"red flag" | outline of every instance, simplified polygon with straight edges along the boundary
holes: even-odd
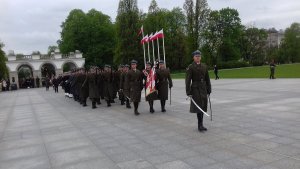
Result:
[[[141,44],[147,43],[148,41],[148,35],[144,36],[146,37],[143,37],[142,41],[141,39]]]
[[[147,76],[146,87],[145,85],[146,89],[146,97],[151,98],[153,99],[157,97],[157,92],[155,84],[156,76],[155,68],[153,67],[150,71],[148,75]]]
[[[156,36],[158,37],[156,38],[164,38],[164,36],[163,29],[159,31]]]
[[[154,36],[153,33],[151,33],[148,38],[148,42],[152,41],[152,37]]]
[[[143,24],[142,27],[141,27],[139,32],[138,35],[138,36],[142,34],[144,32],[143,29]]]
[[[157,38],[157,32],[151,37],[151,41],[158,39]]]

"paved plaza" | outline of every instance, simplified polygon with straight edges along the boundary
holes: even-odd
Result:
[[[172,91],[172,104],[166,106],[167,112],[161,113],[159,101],[155,102],[155,114],[150,114],[148,105],[144,100],[139,108],[141,115],[135,117],[132,110],[120,105],[119,100],[108,109],[104,103],[96,109],[91,109],[91,102],[88,102],[88,107],[82,107],[71,99],[65,98],[61,88],[58,94],[51,89],[46,93],[45,88],[20,90],[0,93],[0,169],[203,169],[300,169],[300,79],[279,79],[273,80],[263,79],[223,80],[212,80],[212,91],[211,98],[213,109],[213,121],[206,117],[204,123],[208,130],[204,133],[198,133],[196,115],[188,112],[190,102],[186,100],[184,80],[174,80],[174,87]]]

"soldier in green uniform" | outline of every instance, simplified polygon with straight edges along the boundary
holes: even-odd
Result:
[[[114,87],[114,98],[117,98],[117,93],[120,101],[121,101],[121,105],[123,105],[124,105],[124,103],[122,104],[121,98],[120,95],[120,80],[123,67],[123,65],[119,65],[118,70],[114,72],[114,79],[113,83]]]
[[[90,71],[87,76],[87,80],[89,88],[89,97],[92,101],[92,108],[95,109],[96,107],[96,103],[99,98],[100,98],[99,95],[98,81],[98,77],[96,73],[96,69],[97,69],[96,67],[92,67],[90,70]]]
[[[100,105],[101,103],[101,98],[104,98],[104,93],[103,95],[104,91],[103,93],[104,86],[103,71],[102,69],[98,68],[97,69],[97,79],[98,83],[97,81],[98,87],[99,99],[97,99],[97,104]]]
[[[104,71],[103,74],[104,87],[103,90],[104,97],[107,103],[107,107],[110,107],[111,105],[111,103],[113,99],[113,73],[110,65],[105,65]]]
[[[89,95],[89,86],[87,76],[87,71],[84,69],[82,69],[80,77],[80,84],[81,82],[80,90],[80,96],[83,107],[86,107],[87,106],[86,101]]]
[[[185,78],[186,88],[186,94],[193,99],[198,106],[204,111],[207,112],[207,101],[208,97],[207,97],[211,92],[211,85],[207,67],[205,64],[201,63],[201,52],[197,50],[197,51],[193,52],[193,58],[194,62],[188,66],[186,74],[186,80]],[[198,129],[200,132],[205,131],[208,129],[203,126],[203,114],[191,100],[190,111],[192,113],[197,113],[198,123]]]
[[[150,108],[150,113],[154,113],[155,111],[153,107],[154,103],[154,100],[157,99],[157,93],[150,93],[152,94],[148,94],[150,95],[146,97],[146,101],[148,101]],[[152,68],[152,66],[151,62],[147,62],[146,65],[146,69],[142,72],[144,73],[145,87],[146,89],[146,84],[148,75],[150,72]]]
[[[275,75],[274,77],[275,72],[275,68],[276,66],[274,60],[272,60],[272,62],[270,64],[270,79],[275,79]]]
[[[161,110],[162,112],[166,112],[165,105],[167,99],[168,101],[168,89],[173,87],[172,79],[171,78],[170,74],[170,70],[166,68],[164,61],[160,61],[159,64],[159,68],[156,73],[157,81],[157,85],[156,87],[158,91],[158,98],[160,99],[161,105]]]
[[[126,83],[126,79],[129,71],[130,66],[127,63],[124,67],[123,73],[122,73],[120,81],[120,90],[122,91],[124,98],[126,102],[126,106],[127,108],[131,108],[129,97],[130,97],[130,93],[128,83]]]
[[[131,69],[128,73],[125,80],[126,86],[129,90],[130,94],[130,98],[131,100],[134,104],[134,113],[136,116],[140,114],[138,111],[138,107],[139,103],[141,100],[141,92],[143,88],[143,73],[139,70],[137,68],[137,61],[133,60],[131,62]]]

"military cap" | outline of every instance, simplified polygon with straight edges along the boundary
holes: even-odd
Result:
[[[193,56],[197,56],[201,55],[201,52],[198,50],[197,50],[193,52],[192,55]]]
[[[160,64],[164,64],[165,63],[164,60],[160,60],[159,63]]]
[[[131,67],[127,64],[126,64],[123,66],[129,68]]]
[[[106,63],[104,67],[111,68],[111,66],[107,64]]]
[[[136,64],[139,63],[135,60],[132,60],[131,63],[132,64]]]

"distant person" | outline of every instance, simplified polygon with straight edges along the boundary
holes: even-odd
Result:
[[[8,78],[7,81],[6,91],[9,91],[10,89],[10,80]]]
[[[215,80],[218,80],[219,78],[218,73],[218,69],[217,65],[214,65],[214,68]]]
[[[6,91],[6,88],[7,84],[5,80],[3,78],[2,83],[2,91]]]
[[[45,78],[45,82],[46,90],[47,92],[49,90],[50,80],[48,76],[48,74]]]
[[[58,93],[59,79],[54,76],[52,82],[54,87],[55,93]]]
[[[36,85],[38,89],[40,86],[40,79],[37,75],[36,80]]]
[[[270,79],[275,79],[274,73],[275,75],[275,68],[276,66],[273,59],[272,62],[270,64]]]
[[[34,88],[35,86],[34,79],[33,75],[30,79],[31,81],[31,88]]]

